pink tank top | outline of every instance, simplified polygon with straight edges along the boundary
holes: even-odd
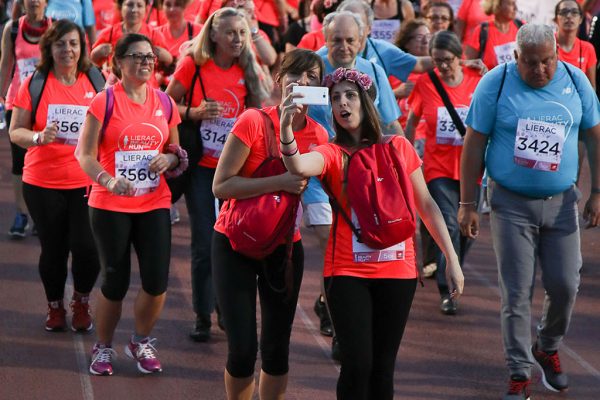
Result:
[[[14,43],[15,59],[15,63],[14,74],[7,93],[6,100],[6,109],[13,109],[13,102],[18,92],[21,82],[35,71],[36,66],[40,60],[41,56],[39,45],[28,42],[23,35],[23,26],[25,19],[25,15],[19,19],[18,32]]]

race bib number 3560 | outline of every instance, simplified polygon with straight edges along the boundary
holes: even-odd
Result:
[[[121,151],[115,152],[115,176],[125,178],[133,183],[135,190],[134,196],[139,196],[153,191],[159,186],[160,180],[160,174],[149,171],[149,162],[158,154],[158,150],[143,150],[141,151]]]
[[[524,119],[519,119],[515,140],[514,151],[514,162],[519,165],[530,168],[546,171],[557,171],[559,167],[565,139],[565,126],[560,124]]]

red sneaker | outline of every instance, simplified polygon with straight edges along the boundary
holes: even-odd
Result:
[[[64,331],[66,328],[66,311],[63,306],[62,301],[57,301],[48,303],[48,309],[46,323],[44,328],[48,331]]]
[[[70,307],[73,313],[71,327],[73,331],[90,331],[93,327],[89,304],[88,302],[89,298],[87,297],[83,297],[79,300],[71,300]]]

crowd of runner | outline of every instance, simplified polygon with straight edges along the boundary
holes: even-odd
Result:
[[[211,340],[212,320],[227,334],[228,350],[224,381],[227,399],[252,399],[255,391],[255,361],[260,350],[261,366],[258,389],[260,399],[284,399],[288,377],[290,336],[305,267],[299,224],[317,237],[323,268],[321,295],[314,301],[322,335],[332,336],[332,357],[342,364],[336,391],[338,399],[392,399],[395,361],[419,279],[432,277],[438,283],[440,313],[450,316],[460,312],[459,299],[465,286],[461,266],[479,232],[480,213],[489,213],[501,293],[501,326],[509,383],[503,400],[530,399],[531,370],[537,363],[549,391],[566,391],[569,385],[557,351],[568,327],[580,281],[579,172],[585,159],[591,170],[591,192],[582,213],[587,228],[600,223],[600,106],[597,95],[600,0],[562,0],[551,3],[552,22],[518,19],[518,0],[342,0],[82,0],[22,0],[1,4],[0,104],[4,109],[11,145],[15,216],[8,233],[14,240],[37,234],[41,248],[38,268],[48,304],[44,327],[49,332],[96,330],[89,370],[94,376],[118,373],[114,336],[130,284],[132,248],[137,256],[141,285],[134,302],[135,327],[123,350],[145,375],[163,371],[152,330],[159,320],[167,294],[171,251],[171,225],[179,222],[179,207],[186,206],[190,223],[190,265],[194,319],[189,338],[199,343]],[[384,238],[372,237],[361,208],[364,201],[374,213],[392,211],[395,219],[410,223]],[[543,315],[532,339],[531,302],[536,267],[540,267],[546,296]],[[279,230],[288,215],[291,227],[271,240],[267,251],[254,244]],[[299,89],[306,86],[322,88],[323,103]],[[74,291],[65,308],[65,287],[69,273],[69,258]],[[89,298],[100,275],[100,284],[93,309]],[[260,298],[261,328],[257,327],[256,293]],[[390,163],[369,164],[370,156]],[[235,214],[248,208],[245,222]],[[360,180],[366,169],[374,176]]]

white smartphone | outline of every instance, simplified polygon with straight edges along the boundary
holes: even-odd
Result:
[[[328,88],[324,87],[302,86],[293,86],[293,93],[300,93],[304,96],[301,98],[294,98],[293,102],[299,104],[312,105],[328,105],[329,103]]]

